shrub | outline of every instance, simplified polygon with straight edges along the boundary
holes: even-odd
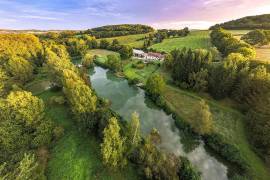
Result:
[[[86,54],[85,54],[82,60],[82,64],[85,68],[89,68],[93,67],[94,63],[94,56],[88,53]]]

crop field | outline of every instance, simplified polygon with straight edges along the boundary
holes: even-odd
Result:
[[[142,48],[144,43],[144,42],[143,38],[149,34],[138,34],[136,35],[121,36],[117,37],[109,38],[104,38],[107,40],[111,43],[114,39],[117,39],[118,40],[120,44],[124,45],[128,45],[134,48]],[[100,41],[100,39],[97,40]]]
[[[256,54],[257,52],[256,56],[256,60],[264,62],[270,63],[270,45],[266,47],[256,48]]]
[[[166,39],[161,43],[155,44],[150,47],[151,48],[156,50],[159,51],[169,52],[175,49],[181,49],[185,47],[188,48],[196,49],[203,48],[208,49],[211,47],[212,47],[210,40],[209,33],[209,31],[192,31],[191,34],[185,37],[175,38]]]

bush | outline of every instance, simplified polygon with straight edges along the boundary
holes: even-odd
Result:
[[[199,172],[195,171],[195,170],[190,162],[187,158],[183,157],[179,158],[181,159],[181,163],[180,168],[178,175],[179,175],[179,179],[184,180],[200,180],[201,178],[201,174]]]
[[[62,126],[59,126],[55,127],[53,131],[53,135],[54,139],[58,140],[59,139],[64,135],[64,128]]]
[[[88,53],[86,54],[85,54],[82,60],[82,64],[85,68],[89,68],[93,67],[94,63],[94,56]]]
[[[238,166],[240,171],[247,172],[249,168],[249,166],[246,161],[242,156],[240,153],[240,151],[233,145],[229,144],[225,141],[223,137],[217,134],[213,134],[211,135],[207,135],[203,137],[205,141],[206,145],[207,145],[213,150],[223,157],[225,159],[231,163],[236,165],[237,166]]]

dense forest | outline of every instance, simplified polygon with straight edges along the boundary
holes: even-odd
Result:
[[[136,34],[143,34],[151,32],[152,32],[155,30],[151,27],[146,25],[134,24],[125,24],[121,25],[112,25],[106,26],[90,29],[84,32],[85,33],[96,37],[97,38],[104,38],[120,36]]]
[[[216,28],[221,27],[225,29],[231,30],[235,29],[236,30],[244,29],[242,30],[250,29],[254,30],[255,29],[270,29],[270,14],[265,14],[263,15],[252,16],[244,17],[239,19],[226,22],[225,23],[217,24],[214,26],[210,27],[211,30]]]

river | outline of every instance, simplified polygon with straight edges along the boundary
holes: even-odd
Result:
[[[145,95],[144,90],[128,84],[128,81],[122,78],[118,78],[108,71],[100,67],[95,67],[91,75],[91,80],[93,88],[95,89],[99,96],[110,100],[112,104],[111,108],[122,116],[125,120],[129,120],[131,118],[131,114],[136,111],[140,115],[142,133],[145,135],[149,133],[154,127],[159,131],[162,141],[160,147],[164,151],[187,157],[191,162],[202,174],[202,179],[207,180],[228,180],[227,174],[228,168],[208,152],[206,150],[202,141],[193,138],[178,130],[171,115],[168,115],[162,110],[153,104]]]

